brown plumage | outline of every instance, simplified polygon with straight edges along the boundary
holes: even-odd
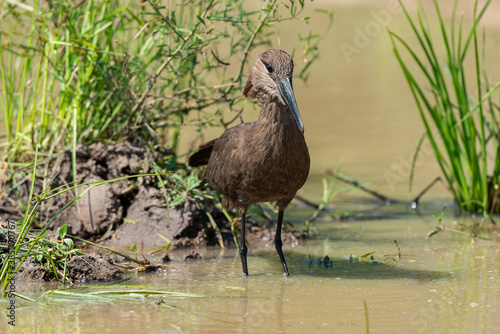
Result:
[[[243,94],[249,98],[256,98],[262,108],[257,121],[238,125],[225,131],[220,137],[200,146],[198,151],[189,158],[189,166],[207,165],[205,176],[210,186],[221,193],[228,202],[231,208],[237,208],[242,216],[240,251],[244,275],[248,275],[246,256],[247,250],[245,243],[245,221],[248,208],[252,203],[267,202],[276,202],[279,209],[277,228],[274,242],[284,268],[285,274],[289,274],[282,251],[281,230],[284,210],[305,182],[309,172],[310,160],[308,150],[303,133],[304,131],[292,88],[293,61],[285,51],[271,49],[258,56],[247,81]]]

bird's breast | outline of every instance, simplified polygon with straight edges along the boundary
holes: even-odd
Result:
[[[221,135],[215,143],[207,166],[206,175],[209,184],[224,195],[234,206],[247,209],[251,203],[266,202],[277,202],[279,206],[285,208],[305,182],[309,172],[310,161],[308,149],[303,134],[293,119],[286,116],[285,111],[281,111],[276,108],[268,108],[264,107],[258,121],[250,123],[244,123],[228,130]]]
[[[252,202],[278,201],[282,198],[293,197],[297,191],[305,182],[309,173],[310,161],[308,149],[303,134],[298,131],[283,131],[283,129],[274,129],[274,132],[255,134],[253,138],[248,140],[247,144],[249,145],[247,152],[252,152],[251,165],[242,166],[244,177],[240,186],[239,193],[253,194]],[[271,125],[268,129],[273,130]]]

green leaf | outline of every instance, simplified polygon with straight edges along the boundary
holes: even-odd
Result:
[[[185,203],[186,199],[186,194],[182,194],[178,196],[174,198],[174,199],[171,203],[172,206],[176,206]]]
[[[360,256],[360,258],[365,258],[375,253],[376,252],[369,252],[371,253],[367,253]]]
[[[68,246],[70,250],[74,248],[74,243],[72,239],[68,238],[64,238],[64,243]]]
[[[446,230],[445,229],[442,225],[438,225],[440,226],[437,226],[433,229],[426,235],[425,239],[427,239],[442,231]]]
[[[63,224],[59,229],[59,235],[61,240],[63,240],[67,232],[68,226],[67,228],[67,224]]]
[[[315,11],[319,13],[321,13],[325,14],[329,17],[330,23],[333,22],[333,15],[334,15],[333,11],[326,10],[324,9],[316,9]]]

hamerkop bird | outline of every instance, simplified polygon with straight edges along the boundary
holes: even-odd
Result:
[[[309,173],[310,159],[304,136],[304,129],[294,95],[292,85],[293,61],[289,54],[281,50],[271,49],[258,56],[246,83],[244,95],[249,98],[256,98],[261,108],[258,121],[240,124],[225,131],[220,137],[200,146],[198,151],[189,158],[189,166],[207,165],[205,176],[210,186],[222,194],[231,208],[237,208],[241,215],[241,238],[239,249],[244,275],[248,276],[247,259],[247,247],[245,243],[245,223],[247,210],[251,204],[262,202],[276,202],[279,209],[277,228],[274,242],[286,275],[289,275],[282,249],[281,233],[284,210],[305,182]]]

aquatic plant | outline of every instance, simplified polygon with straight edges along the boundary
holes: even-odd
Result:
[[[479,23],[492,0],[487,0],[481,9],[475,0],[472,26],[469,31],[465,31],[462,15],[457,19],[457,0],[454,4],[450,28],[444,21],[438,1],[433,1],[439,24],[438,28],[441,39],[435,37],[428,23],[422,3],[418,1],[417,17],[413,19],[401,1],[399,2],[417,40],[415,47],[397,33],[389,31],[395,54],[409,85],[426,130],[425,135],[430,142],[443,175],[456,202],[463,211],[487,215],[500,212],[499,188],[500,180],[500,109],[497,101],[500,82],[493,84],[489,82],[485,59],[486,55],[484,33],[481,37]],[[413,170],[421,147],[420,144],[414,158]],[[401,53],[404,49],[408,54],[408,58]]]

